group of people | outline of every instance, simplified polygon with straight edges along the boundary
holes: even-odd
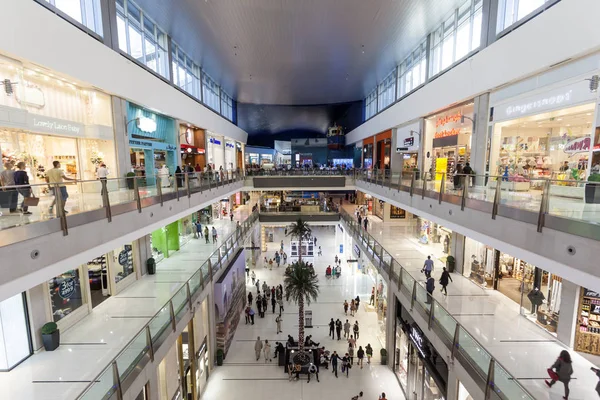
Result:
[[[435,280],[432,276],[433,271],[434,267],[434,262],[431,258],[431,256],[428,256],[424,263],[423,267],[421,272],[425,274],[426,280],[425,287],[429,295],[425,303],[430,303],[430,299],[433,295],[433,291],[435,290]],[[452,283],[452,278],[450,274],[444,266],[438,283],[443,287],[439,290],[447,296],[447,287],[450,281]]]
[[[341,362],[341,372],[346,374],[349,378],[349,371],[354,364],[354,357],[356,346],[357,348],[356,340],[351,336],[348,340],[348,351],[340,357],[336,350],[330,355],[329,362],[331,363],[332,371],[336,378],[338,378],[338,368]],[[373,349],[369,343],[365,348],[358,346],[356,353],[357,363],[356,365],[363,369],[364,362],[364,358],[367,357],[367,364],[369,364],[373,355]]]
[[[280,251],[276,251],[275,254],[274,258],[268,258],[265,256],[263,262],[264,260],[264,268],[268,267],[271,271],[272,270],[274,262],[279,268],[282,262],[284,266],[285,265],[287,264],[287,255],[288,254],[283,251],[283,245]]]
[[[199,220],[194,223],[193,232],[194,238],[198,239],[201,238],[205,238],[205,242],[206,244],[210,243],[210,238],[212,235],[212,243],[217,243],[218,235],[216,228],[214,226],[209,230],[208,226],[204,226],[204,230]]]
[[[259,313],[259,317],[264,318],[270,301],[273,315],[274,313],[275,315],[277,306],[279,315],[276,320],[278,334],[281,330],[281,320],[282,322],[281,314],[284,310],[283,295],[283,286],[281,285],[269,287],[266,282],[263,282],[262,287],[262,295],[260,289],[260,280],[256,280],[257,293],[256,302],[256,307]],[[248,292],[246,309],[245,310],[245,316],[246,324],[250,324],[254,325],[254,318],[255,312],[252,305],[254,299],[252,292]],[[254,271],[252,271],[253,281],[255,280],[255,276]]]
[[[345,315],[349,314],[348,313],[348,310],[350,310],[350,314],[351,316],[355,316],[359,308],[360,302],[360,297],[356,295],[356,299],[351,299],[350,305],[347,300],[344,301],[343,306]]]

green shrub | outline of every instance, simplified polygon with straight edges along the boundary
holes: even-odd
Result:
[[[383,348],[380,350],[380,354],[382,357],[386,357],[387,355],[387,350]]]
[[[450,256],[447,257],[447,262],[452,263],[456,262],[455,261],[455,258],[454,257],[450,255]]]
[[[593,173],[588,177],[588,181],[591,182],[600,182],[600,173]]]
[[[135,175],[136,174],[132,172],[128,172],[126,175],[126,177],[134,177]]]
[[[49,322],[44,325],[43,326],[41,329],[41,333],[44,334],[51,334],[58,330],[57,324],[53,322]]]

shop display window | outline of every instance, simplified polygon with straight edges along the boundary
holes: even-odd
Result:
[[[73,270],[69,270],[55,277],[48,282],[48,287],[50,296],[51,310],[54,322],[57,322],[66,317],[82,306],[85,302],[84,297],[84,293],[81,285],[79,268]]]
[[[179,222],[180,226],[179,227],[179,235],[180,247],[186,244],[190,241],[193,236],[194,225],[192,222],[192,215],[182,218]]]
[[[113,253],[113,263],[112,270],[114,279],[117,284],[125,278],[130,275],[134,273],[134,258],[132,245],[125,245],[116,249]]]
[[[579,307],[578,328],[576,333],[575,350],[596,355],[600,355],[600,294],[596,291],[585,288],[581,288],[581,293]]]
[[[390,208],[390,218],[393,219],[405,219],[406,217],[406,212],[405,210],[395,206],[391,205]]]
[[[403,390],[406,391],[408,382],[408,367],[409,359],[408,336],[402,332],[402,324],[397,322],[396,325],[396,344],[394,366],[394,370],[397,376]]]
[[[494,264],[495,250],[470,238],[465,238],[464,263],[463,274],[474,282],[485,287],[492,287],[494,280]]]
[[[542,189],[543,182],[540,178],[553,179],[552,185],[561,186],[578,186],[573,182],[560,182],[584,180],[587,175],[592,136],[594,130],[593,117],[595,105],[591,103],[566,109],[554,111],[497,123],[494,128],[489,161],[491,175],[500,176],[504,184],[510,190],[518,190]]]
[[[418,222],[416,225],[418,241],[422,244],[430,244],[441,253],[440,256],[443,254],[449,255],[452,245],[452,232],[448,229],[442,226],[422,218],[418,218]]]
[[[459,382],[458,396],[458,400],[474,400],[474,399],[467,390],[462,383],[463,382]]]

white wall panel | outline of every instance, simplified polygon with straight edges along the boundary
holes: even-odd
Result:
[[[7,0],[2,2],[2,11],[4,15],[11,15],[0,26],[0,50],[11,57],[32,62],[98,88],[104,91],[144,106],[154,111],[174,117],[245,143],[247,139],[247,133],[235,125],[164,82],[61,18],[52,13],[32,0]]]
[[[429,114],[453,104],[472,98],[482,93],[543,71],[550,66],[568,59],[573,59],[597,51],[600,47],[600,25],[597,21],[597,15],[600,15],[600,1],[592,0],[563,0],[554,6],[470,58],[429,83],[406,98],[347,134],[346,143],[355,143],[374,134]]]

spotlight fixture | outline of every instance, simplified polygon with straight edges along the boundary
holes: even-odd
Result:
[[[5,79],[0,83],[4,86],[4,90],[7,96],[11,96],[14,92],[13,85],[19,84],[16,82],[11,82],[10,79]]]
[[[598,75],[594,75],[589,79],[585,79],[589,81],[589,88],[590,92],[594,93],[597,92],[599,85],[600,81],[600,77]]]

